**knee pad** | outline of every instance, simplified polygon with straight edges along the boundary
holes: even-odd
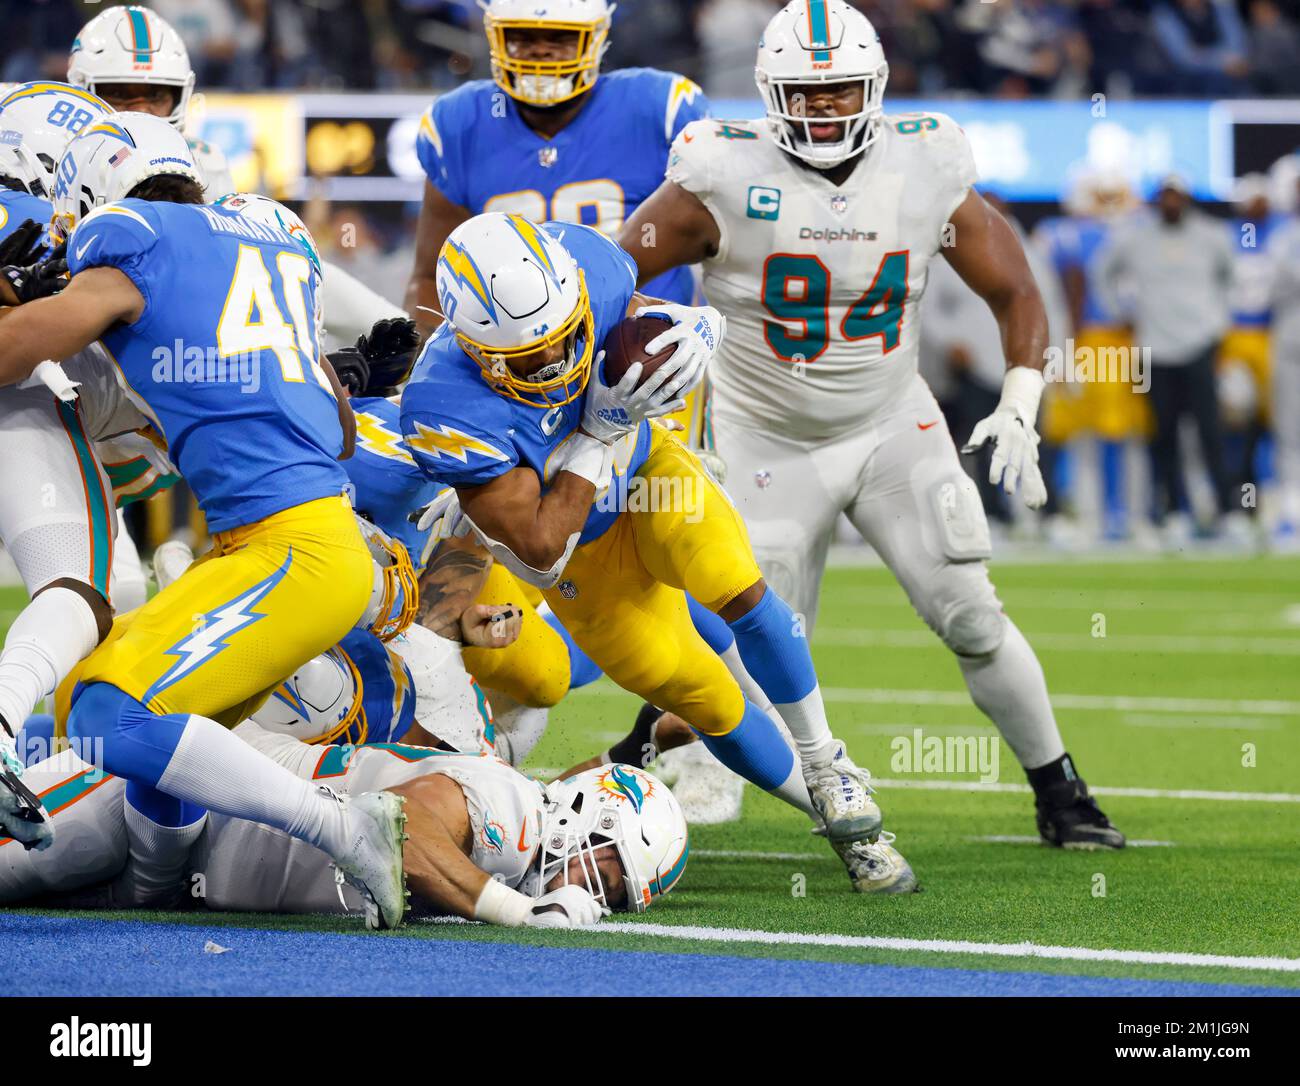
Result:
[[[996,651],[1005,637],[1006,617],[994,602],[983,600],[969,599],[958,602],[947,611],[938,632],[945,643],[953,652],[961,656],[984,656]]]

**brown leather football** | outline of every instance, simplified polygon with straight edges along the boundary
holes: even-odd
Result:
[[[638,361],[644,364],[638,386],[675,352],[676,344],[671,345],[652,356],[646,354],[645,345],[671,327],[671,321],[660,316],[627,317],[610,330],[604,341],[603,380],[610,387],[618,384],[629,368]]]

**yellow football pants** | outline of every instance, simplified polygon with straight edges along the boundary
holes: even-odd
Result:
[[[1232,361],[1239,361],[1249,369],[1254,379],[1258,400],[1257,416],[1267,427],[1271,421],[1271,390],[1272,386],[1270,333],[1267,329],[1256,327],[1234,327],[1225,334],[1216,363],[1220,368]]]
[[[305,662],[338,643],[363,614],[372,589],[372,561],[346,497],[318,499],[283,511],[259,522],[214,535],[212,550],[143,606],[117,619],[108,638],[61,685],[55,711],[62,727],[74,683],[108,682],[159,714],[194,713],[233,727],[258,707],[271,690]]]
[[[599,667],[620,686],[677,715],[705,734],[723,735],[736,727],[744,712],[744,696],[720,658],[702,640],[691,623],[684,590],[715,612],[761,579],[742,520],[722,490],[706,474],[694,455],[662,427],[655,425],[648,458],[629,486],[627,505],[604,535],[575,549],[559,584],[544,596],[571,635]]]
[[[505,649],[464,648],[463,653],[465,668],[481,685],[504,693],[525,706],[548,709],[558,703],[568,691],[570,683],[570,666],[568,650],[563,640],[536,610],[543,597],[539,590],[520,581],[500,564],[494,563],[475,603],[490,605],[512,604],[522,609],[523,621],[519,638]]]

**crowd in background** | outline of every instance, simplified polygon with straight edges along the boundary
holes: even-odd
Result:
[[[875,23],[890,61],[892,93],[963,94],[998,97],[1111,95],[1225,97],[1300,94],[1300,0],[852,0]],[[190,52],[200,86],[238,90],[445,88],[488,72],[479,7],[473,0],[151,0],[150,5],[178,29]],[[753,95],[753,46],[779,0],[619,0],[607,67],[643,65],[673,69],[696,78],[713,98]],[[65,65],[69,31],[105,8],[101,0],[0,0],[6,27],[6,56],[0,80],[12,82],[60,75]]]

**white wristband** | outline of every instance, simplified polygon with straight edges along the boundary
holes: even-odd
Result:
[[[1006,371],[998,408],[1010,410],[1018,416],[1024,424],[1032,428],[1036,422],[1039,406],[1045,383],[1042,372],[1025,366],[1013,366]]]
[[[592,483],[598,492],[608,486],[612,475],[613,447],[585,433],[576,433],[567,441],[565,456],[559,470],[574,474]]]
[[[515,927],[524,926],[534,904],[533,899],[505,886],[494,878],[489,878],[475,904],[474,919],[484,922],[502,926]]]

